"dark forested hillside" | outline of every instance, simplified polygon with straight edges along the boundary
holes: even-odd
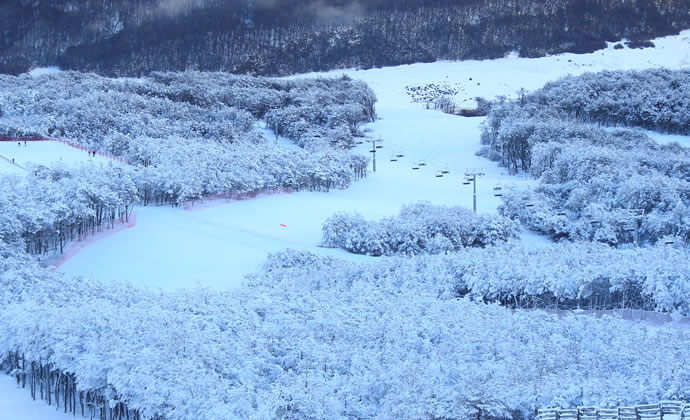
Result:
[[[112,75],[138,75],[157,70],[213,70],[272,75],[347,67],[370,67],[442,59],[483,58],[499,57],[514,49],[524,56],[536,56],[563,51],[584,52],[602,47],[605,40],[616,40],[624,37],[639,39],[673,33],[690,26],[690,2],[682,0],[496,0],[491,2],[475,0],[293,0],[286,2],[275,0],[5,0],[0,11],[0,73],[18,73],[36,66],[57,65],[67,69],[87,70]]]

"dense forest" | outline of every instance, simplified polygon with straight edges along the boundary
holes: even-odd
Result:
[[[483,127],[481,154],[497,161],[512,172],[529,171],[540,182],[535,189],[506,191],[503,195],[502,214],[522,221],[523,225],[558,239],[597,241],[618,245],[688,240],[690,236],[690,150],[675,143],[661,145],[653,141],[646,133],[635,128],[686,134],[690,132],[690,121],[687,111],[690,107],[690,71],[647,70],[636,72],[602,72],[567,78],[548,84],[541,89],[512,101],[494,104]]]
[[[112,79],[90,74],[67,72],[36,78],[25,76],[0,76],[0,136],[49,136],[67,139],[93,150],[100,150],[127,160],[136,168],[135,182],[143,203],[169,203],[173,205],[219,193],[243,193],[279,189],[327,191],[334,188],[344,188],[366,175],[368,158],[348,151],[362,134],[361,126],[376,119],[374,93],[364,84],[345,77],[325,79],[283,80],[230,75],[225,73],[155,73],[144,79]],[[265,135],[261,129],[266,123],[277,132],[293,141],[281,142],[271,134]]]
[[[492,299],[491,290],[508,293],[511,263],[525,280],[546,262],[549,272],[522,285],[516,277],[513,292],[541,293],[535,286],[548,279],[550,289],[566,298],[577,295],[579,278],[583,301],[593,289],[589,285],[587,271],[610,278],[614,289],[624,293],[640,286],[613,275],[619,267],[626,271],[647,267],[644,288],[654,289],[653,301],[687,312],[687,288],[662,270],[665,252],[687,282],[687,251],[651,248],[624,254],[600,244],[562,246],[529,251],[509,247],[486,254],[473,247],[460,254],[382,259],[373,264],[360,264],[291,250],[272,256],[260,272],[239,289],[225,292],[198,288],[173,293],[140,289],[124,283],[106,283],[90,279],[53,277],[20,251],[0,242],[0,354],[5,355],[3,366],[38,397],[55,398],[61,410],[94,413],[96,418],[163,418],[167,419],[274,418],[397,418],[530,419],[539,407],[593,405],[605,406],[630,405],[640,402],[690,397],[688,331],[678,327],[655,327],[607,317],[573,316],[560,318],[541,311],[519,311],[457,297],[464,287],[479,287],[472,297]],[[487,285],[481,268],[507,272]],[[561,264],[570,262],[580,269],[575,277],[562,270]]]
[[[515,50],[525,57],[561,52],[587,52],[603,47],[605,42],[627,38],[638,40],[673,33],[690,26],[690,4],[683,0],[613,0],[503,0],[488,2],[476,0],[381,0],[364,2],[345,0],[298,0],[285,7],[276,1],[222,0],[9,0],[0,8],[0,72],[16,74],[37,66],[58,65],[65,69],[92,71],[110,75],[140,75],[163,70],[218,70],[240,73],[273,75],[351,67],[361,68],[445,59],[494,58]]]

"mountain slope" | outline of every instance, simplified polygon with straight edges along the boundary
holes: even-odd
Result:
[[[241,73],[278,75],[352,67],[366,68],[445,59],[496,58],[516,50],[523,56],[539,56],[560,52],[588,52],[605,46],[604,41],[623,38],[642,39],[674,33],[690,26],[690,3],[684,0],[549,0],[500,0],[489,2],[474,0],[419,0],[358,2],[353,0],[295,0],[287,7],[275,0],[11,0],[0,12],[0,23],[4,29],[0,34],[0,72],[19,73],[32,67],[58,64],[63,68],[97,72],[110,75],[140,75],[156,70],[220,70]]]

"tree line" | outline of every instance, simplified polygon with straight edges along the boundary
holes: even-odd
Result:
[[[86,237],[88,235],[127,221],[138,198],[138,192],[129,170],[116,164],[104,166],[84,165],[73,168],[57,165],[51,168],[43,166],[29,166],[26,176],[0,176],[0,190],[4,199],[0,203],[0,238],[7,243],[21,244],[30,255],[62,253],[69,242]]]
[[[368,221],[358,214],[339,213],[332,216],[325,221],[322,228],[322,246],[343,248],[350,252],[375,256],[433,254],[453,252],[468,247],[485,247],[517,238],[520,230],[519,225],[506,217],[487,215],[478,215],[462,207],[435,206],[427,202],[403,206],[397,216],[383,219],[379,221]]]

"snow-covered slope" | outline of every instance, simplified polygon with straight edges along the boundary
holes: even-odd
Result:
[[[366,261],[368,257],[352,256],[341,251],[316,248],[322,221],[336,211],[357,211],[368,217],[375,218],[396,214],[401,204],[422,200],[471,207],[472,199],[470,188],[461,184],[461,175],[466,167],[483,167],[486,174],[478,183],[478,211],[494,212],[499,200],[491,194],[494,183],[530,183],[528,179],[507,176],[501,168],[474,155],[479,146],[479,128],[482,118],[459,118],[424,109],[424,104],[413,102],[406,88],[434,84],[457,90],[456,100],[468,103],[476,96],[515,95],[519,88],[534,89],[561,76],[605,69],[639,69],[652,67],[689,68],[690,30],[678,36],[655,40],[656,48],[641,50],[608,50],[586,55],[564,55],[539,59],[508,58],[494,61],[421,64],[391,68],[344,72],[352,77],[367,81],[377,93],[380,120],[370,126],[372,137],[382,137],[384,147],[377,156],[377,171],[348,190],[328,193],[299,193],[261,196],[257,198],[187,211],[163,207],[138,209],[137,226],[110,236],[85,248],[61,267],[68,274],[91,274],[103,280],[115,278],[127,279],[139,285],[169,288],[203,286],[226,288],[240,284],[244,275],[256,270],[268,253],[288,247],[299,248]],[[58,420],[68,417],[41,402],[32,402],[28,392],[17,388],[12,378],[0,375],[1,418]],[[53,142],[31,143],[26,146],[0,142],[0,154],[23,165],[28,162],[47,163],[60,160],[71,163],[92,159],[83,152]],[[0,160],[0,171],[21,173],[22,169]],[[657,140],[688,142],[688,137],[659,135]],[[441,178],[435,178],[435,170],[448,167],[450,174]],[[402,152],[405,156],[396,162],[389,161],[390,154]],[[428,164],[414,172],[411,166],[422,159]],[[541,243],[541,237],[526,235],[526,242]],[[361,145],[359,151],[367,154],[368,145]]]
[[[0,173],[23,173],[22,167],[25,168],[31,163],[40,164],[48,164],[58,162],[72,165],[76,163],[89,161],[108,162],[108,159],[99,155],[92,157],[85,151],[77,149],[56,141],[29,141],[25,142],[4,141],[0,141],[0,156],[4,157],[10,161],[13,159],[15,163],[20,166],[13,165],[4,159],[0,158]]]
[[[333,72],[327,75],[343,74],[366,81],[377,92],[379,120],[368,127],[372,138],[381,138],[383,147],[377,154],[377,171],[347,190],[324,193],[304,192],[266,196],[193,211],[165,208],[141,209],[136,227],[109,237],[86,248],[64,264],[60,270],[68,274],[93,275],[102,280],[127,279],[136,284],[169,288],[203,286],[226,288],[241,284],[243,276],[256,270],[268,253],[289,247],[310,249],[316,252],[332,254],[340,251],[317,248],[322,221],[337,211],[356,211],[369,218],[378,218],[396,214],[402,204],[424,200],[439,204],[472,206],[472,188],[462,184],[465,168],[482,168],[485,174],[478,182],[478,212],[494,212],[500,200],[493,195],[494,184],[532,183],[527,178],[509,176],[494,163],[475,156],[479,146],[479,126],[484,118],[463,118],[425,109],[425,104],[413,101],[406,88],[433,84],[457,91],[456,100],[468,104],[477,96],[492,98],[499,95],[515,96],[520,88],[531,90],[562,76],[590,71],[663,67],[675,69],[690,68],[690,30],[679,35],[655,40],[656,48],[636,50],[612,48],[586,55],[568,54],[537,59],[509,58],[487,61],[444,62],[359,71],[355,70]],[[405,156],[394,163],[390,161],[391,153],[401,153]],[[371,144],[358,146],[357,152],[368,154]],[[412,165],[422,160],[428,165],[412,171]],[[451,172],[440,179],[435,176],[442,168]],[[540,242],[539,238],[530,237],[528,243]]]

